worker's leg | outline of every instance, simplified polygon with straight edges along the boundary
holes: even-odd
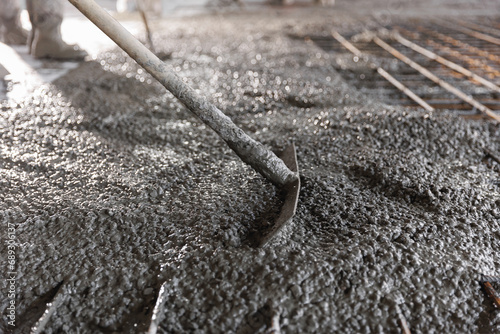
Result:
[[[32,35],[30,39],[30,54],[37,58],[48,58],[64,60],[82,59],[88,54],[75,45],[68,45],[62,40],[61,31],[61,25],[63,18],[63,4],[62,0],[27,0],[27,7],[32,25]]]
[[[27,33],[22,27],[20,23],[20,9],[19,5],[18,0],[0,0],[0,40],[8,44],[26,44],[27,38]]]

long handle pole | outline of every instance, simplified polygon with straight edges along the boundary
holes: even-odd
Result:
[[[241,159],[270,181],[279,186],[283,186],[292,182],[297,179],[297,175],[288,168],[283,161],[260,143],[252,139],[241,129],[234,124],[222,111],[195,92],[193,88],[186,84],[155,55],[142,44],[119,23],[93,0],[69,0],[71,3],[141,66],[154,77],[192,112],[217,133]]]
[[[152,34],[149,25],[145,9],[142,0],[136,0],[136,5],[144,24],[150,49],[154,54],[156,52],[154,46],[152,38]]]

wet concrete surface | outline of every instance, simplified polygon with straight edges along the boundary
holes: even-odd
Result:
[[[29,319],[51,292],[60,288],[64,296],[47,324],[45,332],[132,333],[144,327],[161,283],[167,282],[168,291],[160,333],[263,333],[274,314],[279,313],[283,333],[399,333],[396,305],[401,309],[413,333],[493,333],[500,330],[500,315],[480,288],[481,275],[500,275],[500,166],[483,152],[500,150],[500,126],[492,121],[467,121],[447,113],[433,113],[388,106],[346,84],[334,69],[335,58],[351,63],[352,57],[328,54],[317,47],[289,38],[288,33],[328,33],[333,21],[342,29],[359,23],[341,11],[289,9],[250,14],[209,16],[171,20],[154,39],[158,49],[172,56],[164,61],[189,83],[215,103],[252,137],[277,150],[296,142],[302,186],[297,213],[287,231],[270,246],[259,250],[250,245],[250,234],[265,224],[269,213],[280,209],[280,191],[247,166],[212,132],[119,50],[103,53],[19,102],[2,101],[0,116],[1,225],[15,225],[17,285],[17,320]],[[2,232],[0,252],[7,255],[6,232]],[[5,292],[8,283],[2,278],[0,288]],[[8,301],[2,300],[4,320]]]

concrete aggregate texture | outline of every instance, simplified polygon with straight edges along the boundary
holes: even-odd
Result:
[[[107,51],[19,102],[2,101],[0,116],[0,222],[5,232],[9,224],[16,226],[17,318],[20,326],[33,318],[41,299],[62,281],[63,300],[45,327],[46,333],[135,333],[147,323],[145,314],[152,308],[161,283],[169,282],[160,333],[264,333],[274,312],[279,314],[282,333],[399,333],[397,305],[414,333],[500,333],[500,315],[480,287],[481,275],[500,276],[500,165],[485,155],[485,150],[500,152],[500,126],[492,121],[467,121],[447,112],[427,112],[388,106],[346,84],[332,66],[337,58],[354,67],[352,57],[327,53],[303,41],[289,38],[287,34],[328,33],[333,21],[345,30],[358,22],[332,10],[310,10],[306,16],[296,9],[171,19],[154,37],[157,50],[172,54],[165,60],[184,80],[204,94],[255,139],[279,151],[293,141],[297,147],[302,186],[296,217],[283,235],[270,246],[259,250],[249,244],[250,235],[269,222],[268,214],[280,210],[280,191],[248,167],[216,136],[120,50]],[[1,233],[0,254],[7,254],[6,232]],[[2,322],[6,321],[8,301],[1,298]],[[5,292],[8,284],[2,278],[0,289]]]

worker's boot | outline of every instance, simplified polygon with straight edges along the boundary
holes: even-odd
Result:
[[[76,45],[68,45],[62,40],[60,32],[60,25],[54,26],[49,29],[47,27],[34,29],[32,38],[33,38],[30,50],[31,55],[36,58],[47,58],[59,60],[83,60],[86,55],[87,57],[87,52],[81,49]]]
[[[22,45],[26,44],[28,34],[26,30],[23,29],[20,22],[20,9],[17,0],[0,0],[0,40],[7,44],[18,45]]]
[[[76,45],[69,45],[64,42],[61,35],[62,11],[63,2],[56,0],[27,0],[27,6],[32,24],[32,32],[30,38],[30,54],[36,58],[49,58],[59,60],[82,60],[88,53],[81,49]]]

